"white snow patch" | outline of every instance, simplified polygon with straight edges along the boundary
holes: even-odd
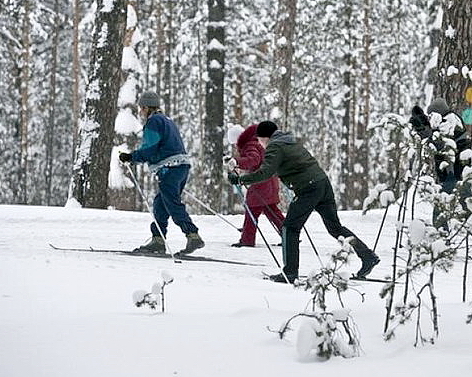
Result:
[[[226,49],[224,45],[219,41],[217,39],[213,38],[210,42],[207,47],[208,50],[220,50],[224,51]]]
[[[448,38],[453,39],[455,38],[456,30],[451,26],[453,25],[448,25],[448,26],[445,32],[445,36]]]

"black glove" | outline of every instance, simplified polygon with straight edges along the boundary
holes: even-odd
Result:
[[[412,124],[413,128],[420,136],[423,139],[430,137],[432,133],[432,131],[428,116],[423,112],[422,108],[418,106],[414,106],[412,110],[412,115],[409,121]]]
[[[128,153],[120,153],[119,156],[120,161],[123,162],[128,162],[132,161],[132,155]]]
[[[233,172],[229,172],[228,175],[228,179],[231,184],[235,185],[239,185],[240,183],[240,176],[237,174]]]

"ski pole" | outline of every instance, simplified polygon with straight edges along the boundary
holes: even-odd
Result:
[[[322,268],[323,267],[324,267],[323,263],[311,237],[308,232],[308,231],[304,225],[303,228],[305,232],[311,246]],[[276,216],[274,212],[270,207],[264,200],[260,194],[256,191],[256,193],[261,201],[270,213],[274,216]],[[281,233],[273,222],[269,220],[270,222],[279,235],[281,235]]]
[[[388,203],[385,209],[381,223],[377,235],[372,251],[375,252],[382,230],[383,229],[387,214],[388,208],[389,210],[390,203]]]
[[[307,230],[305,226],[303,226],[303,228],[311,245],[318,260],[319,261],[321,266],[324,267],[323,263],[317,250],[312,239]],[[273,216],[275,216],[274,212],[265,201],[260,194],[256,190],[256,193],[263,204]],[[278,229],[278,228],[269,220],[271,224],[280,236],[281,231],[280,233]]]
[[[236,226],[230,222],[221,215],[215,211],[210,207],[204,203],[192,194],[186,190],[184,188],[183,192],[199,204],[212,213],[217,216],[231,226],[240,232],[242,231]]]
[[[126,166],[135,186],[140,194],[147,208],[149,213],[150,213],[158,231],[164,242],[166,249],[170,254],[175,264],[176,263],[182,263],[181,260],[176,259],[161,229],[149,204],[147,199],[144,194],[131,168],[129,163],[125,163]]]
[[[308,231],[304,224],[303,228],[310,243],[315,254],[318,259],[319,263],[320,263],[321,267],[324,267],[324,265],[318,252],[311,237],[308,232]]]
[[[237,184],[235,186],[242,202],[245,209],[248,213],[256,228],[261,236],[278,268],[279,268],[284,278],[289,285],[290,283],[288,278],[284,272],[283,269],[279,263],[272,250],[264,235],[261,230],[252,212],[247,204],[242,191],[241,185]]]
[[[270,207],[259,192],[258,191],[254,191],[255,195],[256,194],[263,205],[274,218],[276,217],[275,212]],[[281,237],[281,232],[277,227],[275,223],[270,219],[268,218],[269,221],[272,226]],[[249,189],[247,185],[243,185],[247,188],[245,189]]]

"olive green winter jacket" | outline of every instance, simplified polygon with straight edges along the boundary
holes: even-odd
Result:
[[[251,184],[265,180],[277,174],[282,182],[296,193],[310,184],[327,178],[325,173],[320,167],[317,161],[295,138],[292,133],[276,130],[271,137],[265,151],[264,160],[259,169],[252,173],[240,177],[241,184]]]

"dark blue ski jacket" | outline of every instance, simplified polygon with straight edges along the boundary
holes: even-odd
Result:
[[[185,155],[186,151],[178,129],[172,120],[160,112],[152,113],[143,127],[143,139],[140,147],[132,153],[132,161],[141,163],[146,162],[151,165],[156,164],[174,155]]]

